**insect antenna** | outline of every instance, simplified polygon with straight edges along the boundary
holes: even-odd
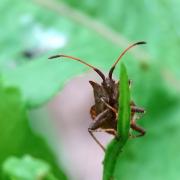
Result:
[[[146,42],[142,41],[135,43],[131,45],[123,51],[115,62],[112,66],[109,72],[109,78],[112,79],[112,75],[114,70],[116,66],[119,61],[128,50],[137,45],[146,44]]]
[[[104,75],[100,70],[93,66],[85,62],[78,58],[66,55],[55,55],[50,57],[47,59],[52,59],[56,58],[63,57],[78,61],[83,64],[84,64],[89,67],[91,68],[96,72],[97,72],[104,82],[105,80],[105,76]]]

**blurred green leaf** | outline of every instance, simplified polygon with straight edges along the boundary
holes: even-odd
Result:
[[[56,14],[40,7],[30,2],[22,2],[18,16],[18,20],[15,25],[17,29],[10,33],[8,39],[13,36],[17,45],[22,47],[16,49],[7,45],[6,51],[2,49],[3,54],[0,55],[1,61],[0,66],[4,80],[5,86],[16,86],[21,90],[23,98],[28,106],[31,107],[39,106],[51,99],[64,85],[67,81],[76,75],[83,73],[89,69],[76,62],[65,62],[59,60],[49,61],[47,57],[54,54],[52,53],[58,53],[69,54],[83,59],[93,65],[106,69],[112,64],[113,58],[119,56],[119,49],[116,53],[116,47],[112,48],[113,44],[81,25],[75,24],[74,22],[63,17],[57,18]],[[23,57],[24,51],[30,51],[34,49],[35,54],[40,52],[44,47],[38,40],[36,32],[36,29],[40,31],[39,35],[41,40],[46,41],[42,38],[48,38],[48,34],[49,30],[53,30],[64,38],[66,39],[65,45],[57,51],[49,49],[31,59]],[[6,24],[9,20],[9,16],[16,16],[17,10],[20,7],[15,5],[9,13],[4,12],[3,28],[11,29],[10,24]],[[10,3],[8,0],[9,3],[4,3],[4,9],[8,8]],[[8,44],[6,35],[3,39],[4,44]],[[40,14],[48,14],[48,17],[40,16]],[[47,36],[42,37],[41,33],[47,35]],[[104,53],[97,53],[97,51],[102,52]],[[25,9],[27,13],[23,13]],[[4,45],[0,47],[4,48]],[[52,27],[49,25],[52,24]]]
[[[48,162],[52,166],[54,174],[61,179],[66,179],[65,175],[60,168],[55,157],[50,149],[46,143],[42,138],[37,135],[33,133],[28,124],[27,111],[25,104],[22,101],[21,95],[18,89],[13,87],[5,88],[3,86],[0,82],[0,100],[1,98],[0,105],[0,129],[1,134],[0,139],[0,164],[2,164],[8,157],[13,155],[17,156],[21,156],[25,154],[29,154],[33,156],[44,160]]]
[[[49,100],[62,88],[66,81],[78,73],[81,67],[79,68],[76,68],[69,70],[69,64],[62,62],[61,62],[54,60],[54,62],[47,59],[45,63],[45,61],[40,61],[31,63],[22,67],[17,68],[16,70],[10,72],[6,72],[4,76],[4,81],[7,83],[5,84],[7,87],[12,85],[20,88],[21,91],[23,95],[24,102],[30,107],[34,107],[40,105],[41,105]]]
[[[22,3],[22,8],[19,14],[20,21],[23,20],[22,24],[18,21],[16,25],[19,29],[18,29],[9,35],[15,37],[18,45],[20,44],[22,47],[18,49],[8,47],[4,53],[0,55],[1,61],[0,66],[4,80],[5,86],[14,86],[19,88],[22,93],[23,99],[29,107],[34,107],[42,105],[59,92],[66,82],[76,75],[83,73],[88,70],[88,68],[76,62],[65,60],[56,60],[52,61],[48,60],[48,56],[58,53],[69,54],[83,59],[87,62],[107,68],[113,62],[108,59],[112,59],[111,55],[114,50],[110,48],[112,44],[95,34],[91,31],[68,20],[62,17],[58,21],[56,14],[52,13],[48,11],[48,20],[44,22],[43,17],[39,16],[39,14],[47,14],[47,10],[29,3],[28,9],[27,7],[27,3]],[[37,39],[36,29],[40,29],[39,38],[44,41],[48,38],[48,32],[54,30],[59,35],[65,38],[65,45],[57,51],[49,49],[31,59],[23,57],[24,51],[31,51],[33,48],[35,54],[40,52],[44,48],[40,42]],[[3,21],[5,27],[10,24],[6,24],[6,20],[8,21],[8,16],[6,11],[4,15],[6,19]],[[51,19],[54,19],[53,27],[48,26]],[[91,49],[94,43],[96,41],[96,48]],[[27,8],[27,14],[24,14],[24,8]],[[46,34],[45,37],[41,37],[41,33]],[[96,53],[98,49],[104,53]],[[12,12],[16,11],[16,5],[12,11]],[[33,45],[30,43],[34,38]],[[5,42],[7,37],[3,37]],[[57,24],[61,24],[60,28]],[[76,45],[78,41],[80,45]],[[7,7],[8,3],[4,6]],[[104,59],[105,55],[107,59]]]
[[[7,179],[13,179],[20,180],[24,179],[29,180],[37,180],[41,179],[52,180],[56,180],[56,178],[52,176],[50,168],[50,165],[43,161],[32,157],[28,155],[25,155],[25,156],[21,158],[11,157],[6,160],[3,165],[3,173]]]
[[[119,99],[118,118],[118,122],[117,129],[118,137],[113,139],[111,143],[108,146],[106,152],[104,161],[103,180],[109,180],[112,178],[117,178],[115,177],[114,176],[114,171],[116,166],[117,160],[120,155],[125,144],[128,139],[129,135],[130,123],[130,95],[129,88],[128,77],[126,69],[124,65],[125,64],[121,64],[120,80],[118,81],[120,82],[119,89],[119,95],[120,93]]]
[[[126,39],[131,41],[144,40],[148,42],[147,51],[150,56],[154,62],[160,66],[167,67],[174,72],[177,79],[180,75],[178,67],[180,66],[180,62],[178,60],[180,57],[179,51],[180,39],[179,32],[180,28],[180,20],[179,18],[180,12],[178,8],[176,8],[180,6],[180,1],[178,0],[168,1],[170,0],[158,1],[154,0],[150,1],[140,1],[136,0],[132,2],[131,0],[124,1],[122,0],[111,0],[103,1],[87,0],[80,3],[76,1],[72,0],[63,0],[70,8],[75,9],[91,17],[96,20],[105,24],[113,30],[117,32]]]

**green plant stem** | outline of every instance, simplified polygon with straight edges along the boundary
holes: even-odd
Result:
[[[123,148],[127,141],[129,136],[130,122],[130,96],[128,79],[127,72],[125,67],[122,63],[121,65],[121,67],[120,80],[121,80],[119,88],[119,98],[118,119],[118,123],[117,127],[118,137],[114,138],[108,146],[106,152],[104,161],[103,180],[114,180],[114,178],[113,176],[116,165],[117,160],[122,151]]]

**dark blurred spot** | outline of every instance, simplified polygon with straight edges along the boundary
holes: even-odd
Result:
[[[145,71],[147,71],[149,68],[149,64],[146,62],[141,62],[140,64],[140,68]]]
[[[27,58],[28,59],[34,59],[32,58],[36,57],[36,53],[32,51],[28,50],[27,50],[23,52],[22,53],[23,57]]]

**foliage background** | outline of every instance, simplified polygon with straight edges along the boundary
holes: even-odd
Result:
[[[120,159],[116,168],[115,175],[118,179],[154,179],[160,180],[179,179],[180,158],[179,153],[180,145],[179,141],[180,135],[180,113],[179,109],[180,101],[180,73],[179,69],[180,65],[179,57],[180,37],[180,16],[179,12],[180,2],[176,0],[143,1],[117,0],[98,1],[92,0],[76,1],[72,0],[56,1],[45,0],[23,1],[14,0],[13,2],[9,0],[2,0],[0,6],[1,17],[0,18],[1,25],[0,32],[0,73],[1,77],[0,94],[1,98],[0,105],[0,159],[1,167],[3,166],[3,162],[13,155],[20,157],[25,154],[29,154],[34,157],[44,160],[49,163],[55,176],[59,179],[66,179],[68,172],[64,173],[62,168],[57,163],[57,158],[47,144],[47,139],[41,137],[34,132],[30,127],[28,119],[30,119],[27,112],[40,106],[46,103],[63,88],[64,85],[68,80],[77,75],[86,72],[88,68],[72,62],[64,62],[60,65],[58,61],[49,62],[46,58],[50,55],[58,53],[69,54],[85,59],[90,63],[107,71],[120,52],[130,43],[140,40],[144,40],[148,43],[146,47],[141,47],[136,49],[124,57],[124,61],[128,70],[129,77],[135,82],[135,88],[132,89],[132,95],[136,102],[145,108],[147,112],[144,118],[139,123],[147,129],[147,135],[142,140],[137,139],[128,142]]]

